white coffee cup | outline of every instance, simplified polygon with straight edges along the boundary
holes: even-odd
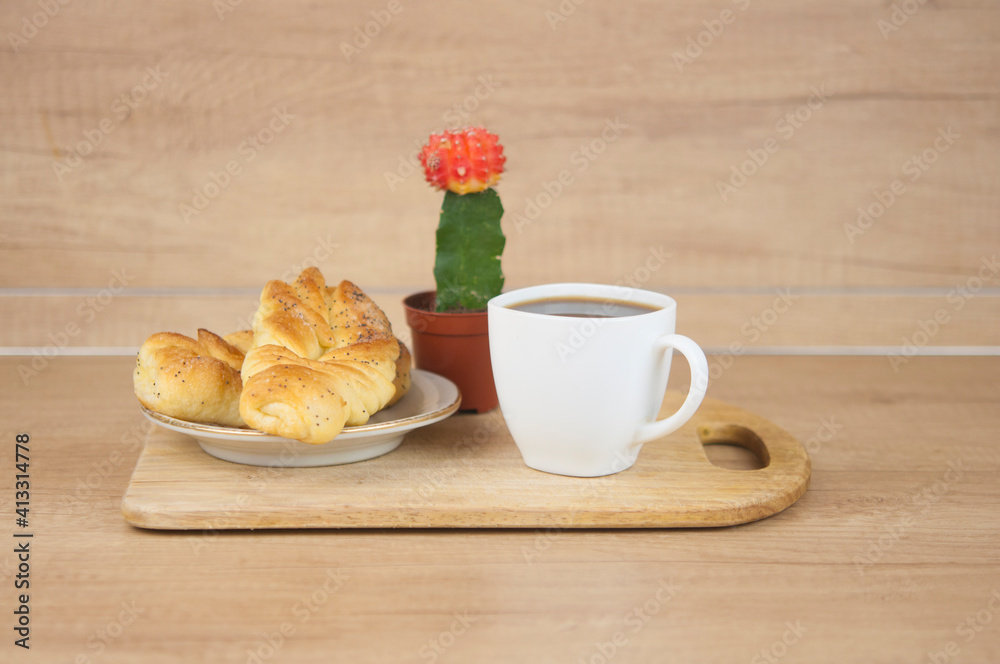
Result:
[[[674,432],[692,417],[705,396],[709,374],[705,353],[692,339],[675,334],[676,302],[666,295],[633,288],[605,285],[569,283],[536,286],[501,294],[488,302],[488,320],[492,367],[502,414],[526,464],[533,469],[563,475],[593,477],[616,473],[633,466],[643,444]],[[691,388],[681,408],[668,418],[656,422],[667,384],[673,348],[683,353],[691,368]],[[586,300],[588,309],[610,317],[576,317],[518,310],[518,306],[550,299]],[[640,306],[645,313],[621,315],[628,305]]]

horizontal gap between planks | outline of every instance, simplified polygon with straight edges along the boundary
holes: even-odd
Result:
[[[954,292],[955,287],[829,287],[762,286],[758,287],[676,287],[664,292],[669,295],[714,295],[721,296],[744,295],[767,295],[787,290],[796,295],[827,296],[852,296],[945,297]],[[210,297],[247,296],[258,297],[262,289],[251,287],[206,288],[165,288],[137,287],[114,291],[115,297],[170,297],[189,296]],[[0,297],[93,297],[107,294],[108,288],[32,287],[0,287]],[[380,294],[414,293],[434,289],[430,284],[418,287],[368,287],[365,292],[373,295]],[[975,296],[1000,297],[1000,287],[983,287],[976,291]]]
[[[751,356],[885,356],[890,354],[903,355],[900,346],[762,346],[758,347],[743,347],[739,354]],[[140,348],[132,346],[87,346],[58,348],[51,346],[0,346],[0,356],[31,356],[40,355],[49,357],[68,356],[131,356],[136,354]],[[909,347],[906,351],[906,356],[939,357],[1000,356],[1000,346],[926,346],[914,349]],[[705,352],[708,356],[734,354],[727,347],[704,347]]]

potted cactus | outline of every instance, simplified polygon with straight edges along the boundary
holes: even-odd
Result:
[[[420,155],[427,181],[434,187],[445,192],[437,229],[434,273],[437,290],[417,293],[404,299],[407,320],[412,332],[414,357],[418,367],[443,375],[457,384],[462,393],[462,409],[485,412],[496,407],[497,399],[490,362],[486,302],[501,292],[504,281],[500,259],[505,242],[500,223],[504,208],[493,186],[498,183],[506,160],[497,137],[480,126],[431,135]]]

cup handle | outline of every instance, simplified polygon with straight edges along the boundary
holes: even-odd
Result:
[[[667,349],[673,348],[681,352],[689,364],[691,372],[691,385],[685,401],[677,412],[664,419],[643,424],[636,434],[635,442],[641,444],[663,437],[677,430],[693,416],[705,397],[709,378],[707,359],[702,349],[691,339],[683,335],[669,334],[658,339],[653,350],[660,353],[657,359],[662,369]]]

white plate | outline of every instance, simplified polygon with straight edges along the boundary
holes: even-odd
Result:
[[[412,387],[396,405],[374,414],[366,425],[345,428],[334,440],[323,444],[309,444],[253,430],[189,422],[161,414],[140,406],[146,417],[159,426],[194,437],[205,452],[226,461],[257,466],[310,467],[343,464],[370,459],[387,453],[398,447],[407,432],[445,419],[458,409],[461,399],[457,386],[448,379],[427,371],[412,369]]]

